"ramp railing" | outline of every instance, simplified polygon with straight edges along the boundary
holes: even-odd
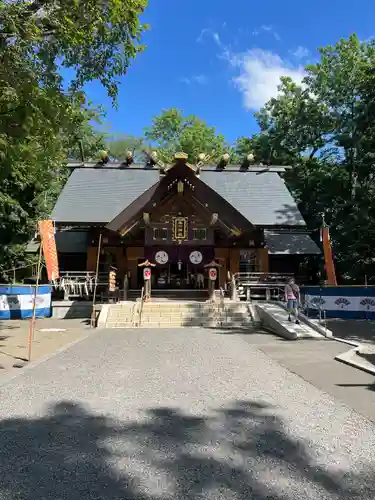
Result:
[[[248,301],[255,299],[263,299],[270,300],[279,295],[279,290],[284,288],[288,281],[293,275],[289,273],[249,273],[242,272],[233,274],[231,283],[232,293],[232,300],[244,298]]]
[[[308,315],[308,305],[306,302],[305,297],[304,294],[300,295],[299,312],[302,319],[309,321],[311,326],[311,321]],[[327,329],[326,316],[326,312],[321,306],[322,301],[319,301],[318,306],[318,324],[322,326],[326,331]],[[278,294],[277,301],[281,307],[287,311],[286,302],[285,304],[284,296],[285,292],[284,288],[278,288]],[[272,298],[269,300],[272,301]]]

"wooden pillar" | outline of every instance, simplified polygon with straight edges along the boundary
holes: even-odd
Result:
[[[266,248],[262,248],[258,250],[258,255],[260,272],[267,273],[269,272],[269,260],[268,249]]]
[[[234,248],[230,249],[230,268],[229,270],[231,274],[232,277],[234,274],[239,272],[240,264],[240,250],[237,248]]]
[[[125,275],[126,267],[126,259],[123,252],[123,248],[121,247],[117,247],[115,251],[116,253],[116,266],[118,270],[118,274],[121,280],[123,280]]]
[[[89,247],[87,251],[87,261],[86,270],[88,271],[95,272],[96,270],[96,264],[98,248],[96,247]]]
[[[128,270],[131,276],[130,279],[130,284],[131,288],[138,288],[139,283],[138,282],[138,259],[144,259],[144,247],[128,247],[126,250],[126,258],[128,265]]]

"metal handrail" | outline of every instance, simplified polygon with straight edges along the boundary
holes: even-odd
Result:
[[[225,323],[229,322],[228,321],[228,311],[226,307],[225,306],[225,292],[223,288],[221,286],[220,288],[220,305],[221,313],[220,318],[221,320],[224,313],[225,317]]]
[[[140,301],[138,319],[138,325],[140,328],[142,319],[143,306],[145,298],[145,289],[146,288],[142,287]]]
[[[127,274],[126,274],[124,278],[123,286],[124,284],[123,293],[123,300],[126,301],[128,297],[129,284],[129,280]]]
[[[319,324],[323,326],[326,331],[327,329],[326,312],[327,311],[321,308],[321,304],[319,302],[318,312],[319,310],[319,321],[318,319]],[[308,311],[305,300],[302,300],[302,296],[300,294],[300,308],[301,314],[307,318],[307,320],[309,320]],[[279,299],[279,301],[286,310],[286,307]],[[284,294],[284,290],[280,289],[277,290],[280,291]],[[323,319],[322,316],[322,312],[323,314]]]
[[[132,304],[131,315],[131,323],[132,327],[136,326],[135,323],[135,315],[137,304],[135,301],[133,305]]]
[[[235,273],[233,276],[234,281],[239,284],[244,284],[244,282],[248,282],[252,284],[264,285],[265,286],[269,284],[283,284],[291,278],[292,274],[282,273],[284,274],[278,273]]]
[[[2,273],[7,274],[9,274],[13,272],[18,270],[32,268],[37,266],[37,264],[26,264],[28,265],[16,267],[2,271]]]

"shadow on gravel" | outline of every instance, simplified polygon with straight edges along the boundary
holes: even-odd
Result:
[[[12,419],[0,422],[0,498],[8,500],[63,500],[131,500],[192,499],[284,500],[304,498],[345,498],[356,499],[373,498],[374,484],[369,484],[368,479],[358,477],[338,471],[329,472],[313,462],[311,455],[315,451],[310,443],[293,441],[288,435],[284,423],[276,414],[276,409],[260,402],[236,402],[231,408],[220,408],[212,417],[190,416],[169,408],[150,409],[146,419],[139,422],[116,422],[104,416],[93,414],[80,405],[68,401],[52,407],[43,417],[34,420]],[[364,490],[360,493],[352,488],[362,483]]]
[[[337,386],[342,387],[365,387],[367,390],[375,392],[375,383],[371,384],[355,384],[348,383],[344,384],[336,384]]]

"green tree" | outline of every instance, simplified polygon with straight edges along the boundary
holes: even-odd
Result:
[[[138,43],[142,33],[147,26],[140,23],[139,18],[147,5],[147,0],[86,0],[82,2],[78,0],[35,0],[31,2],[24,0],[10,2],[0,1],[0,24],[1,28],[0,41],[2,62],[9,63],[7,56],[9,49],[14,59],[30,58],[40,71],[40,77],[43,83],[55,86],[61,84],[61,77],[57,70],[58,65],[75,70],[70,86],[71,91],[81,89],[88,81],[97,80],[108,90],[109,96],[116,97],[118,90],[118,77],[124,75],[131,62],[144,47]]]
[[[284,176],[290,188],[299,201],[304,216],[313,227],[320,224],[322,212],[326,214],[326,219],[331,227],[331,234],[339,272],[345,278],[352,279],[375,275],[375,263],[372,250],[375,243],[375,212],[374,157],[375,119],[374,90],[375,46],[373,42],[367,43],[360,42],[354,34],[347,40],[341,40],[335,45],[320,49],[320,62],[306,67],[306,77],[300,87],[287,78],[282,78],[278,96],[270,100],[256,116],[261,130],[259,135],[250,139],[240,138],[235,148],[243,152],[247,147],[253,149],[264,162],[272,164],[280,163],[293,165],[293,169]]]
[[[132,151],[134,156],[134,162],[141,162],[145,160],[144,155],[144,150],[149,149],[144,139],[122,134],[119,135],[111,136],[106,138],[105,146],[106,150],[108,150],[110,158],[115,161],[125,161],[127,151]]]
[[[203,121],[194,115],[185,116],[182,111],[175,108],[172,108],[162,111],[162,113],[154,118],[151,126],[145,130],[145,139],[157,148],[160,159],[165,162],[170,162],[176,152],[182,151],[188,154],[188,160],[193,163],[197,162],[198,154],[203,153],[209,155],[212,161],[216,161],[223,153],[230,150],[229,146],[226,142],[224,136],[217,134],[215,128],[208,125]]]
[[[125,74],[131,61],[144,47],[138,43],[140,36],[145,27],[139,23],[139,17],[147,4],[147,0],[107,0],[89,0],[82,2],[75,0],[36,0],[32,2],[21,0],[14,2],[0,0],[0,271],[23,261],[25,244],[35,231],[36,220],[47,216],[66,174],[63,167],[68,154],[77,155],[77,140],[82,140],[85,152],[89,157],[102,141],[89,123],[97,114],[86,101],[82,88],[90,80],[99,80],[116,103],[119,76]],[[73,73],[68,90],[64,88],[60,71],[61,67],[70,69]]]

